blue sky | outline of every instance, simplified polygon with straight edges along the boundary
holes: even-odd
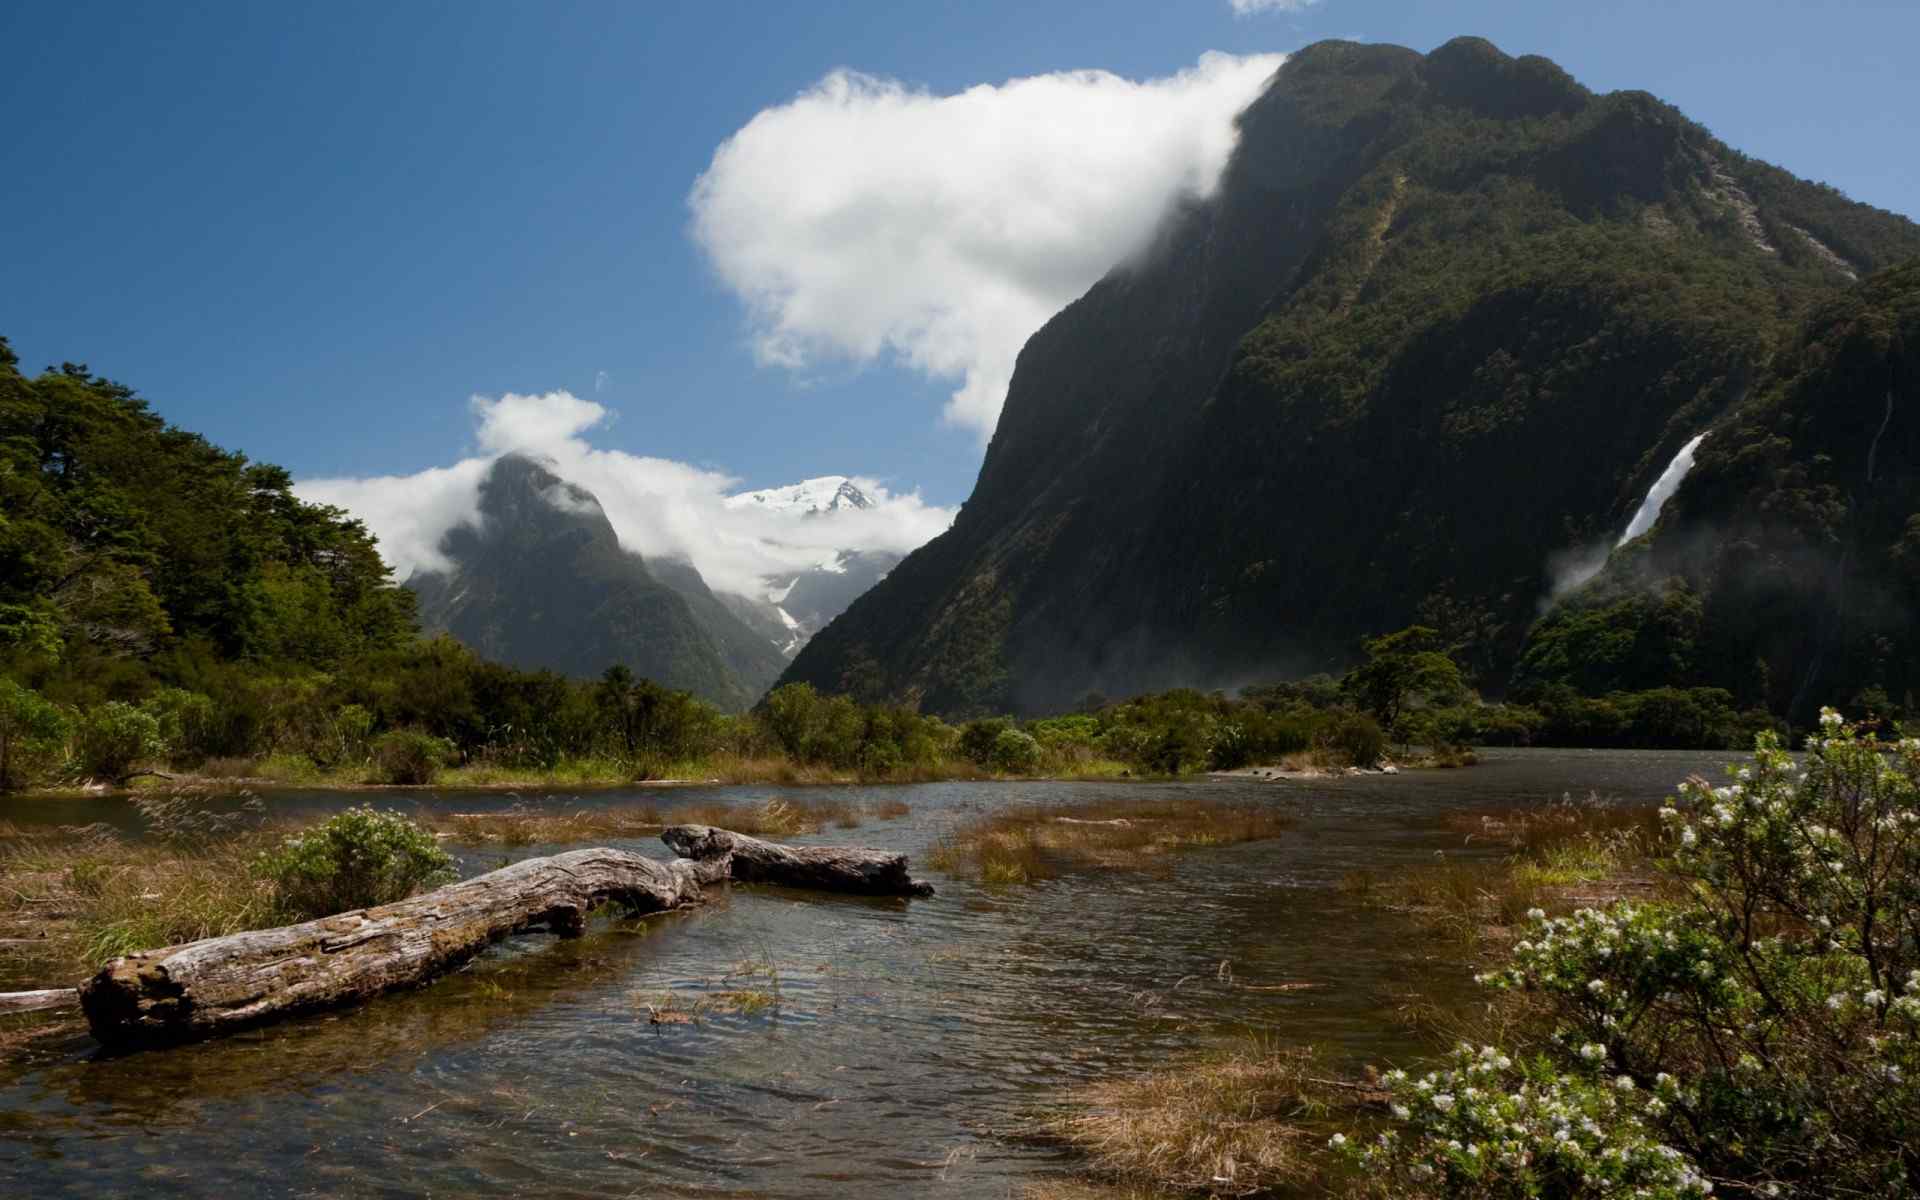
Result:
[[[1226,0],[1076,3],[544,4],[101,4],[15,0],[0,9],[0,99],[11,155],[0,203],[0,328],[30,369],[72,358],[139,388],[168,419],[304,476],[398,474],[454,461],[476,445],[470,395],[570,391],[618,414],[594,433],[594,445],[716,468],[758,487],[831,472],[864,473],[948,506],[965,499],[980,460],[980,431],[941,419],[958,380],[878,356],[817,354],[799,368],[772,363],[765,328],[690,233],[689,191],[726,138],[843,67],[942,93],[1080,67],[1154,80],[1194,66],[1203,52],[1284,52],[1326,36],[1350,36],[1428,49],[1461,32],[1487,36],[1511,53],[1545,53],[1595,89],[1641,87],[1675,103],[1735,146],[1884,208],[1920,214],[1920,161],[1911,152],[1920,4],[1703,0],[1593,4],[1336,0],[1240,17]]]

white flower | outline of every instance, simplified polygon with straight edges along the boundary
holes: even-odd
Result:
[[[1395,1118],[1403,1121],[1410,1118],[1410,1110],[1404,1105],[1395,1103],[1391,1107],[1392,1113]]]
[[[1432,1096],[1432,1102],[1435,1108],[1443,1113],[1451,1110],[1455,1104],[1455,1097],[1449,1093],[1441,1092]]]
[[[1340,1133],[1336,1133],[1331,1136],[1328,1143],[1331,1148],[1338,1150],[1347,1144],[1347,1139],[1345,1135]]]
[[[1596,1043],[1588,1043],[1581,1046],[1579,1052],[1582,1059],[1591,1062],[1599,1062],[1606,1057],[1605,1047]]]
[[[1630,1076],[1623,1074],[1616,1077],[1613,1084],[1616,1090],[1622,1092],[1629,1092],[1633,1091],[1635,1086],[1633,1081]]]
[[[1526,915],[1529,919],[1537,922],[1545,920],[1547,915],[1543,909],[1536,907],[1528,910]]]

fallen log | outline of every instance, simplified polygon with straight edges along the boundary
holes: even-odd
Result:
[[[80,1002],[95,1037],[110,1047],[198,1039],[301,1013],[353,1003],[387,991],[421,984],[473,957],[492,942],[513,932],[544,925],[566,936],[581,932],[587,911],[603,901],[617,901],[638,912],[656,912],[701,902],[701,885],[727,880],[729,865],[723,855],[706,861],[665,863],[619,849],[593,848],[527,860],[399,902],[283,927],[240,933],[126,956],[113,961],[80,987]]]
[[[662,833],[662,840],[682,858],[711,862],[730,857],[732,879],[741,882],[769,882],[792,886],[861,894],[926,896],[934,893],[932,885],[909,877],[907,855],[874,849],[847,847],[792,847],[764,841],[734,832],[701,825],[671,826]]]
[[[78,992],[72,988],[63,988],[16,992],[0,993],[0,1013],[17,1013],[79,1006]]]

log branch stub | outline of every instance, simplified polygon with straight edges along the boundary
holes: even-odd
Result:
[[[569,936],[581,930],[587,910],[609,900],[647,914],[702,902],[701,886],[729,879],[728,860],[662,862],[628,851],[593,847],[524,861],[402,901],[289,926],[246,932],[121,957],[81,985],[79,1000],[95,1037],[111,1047],[198,1039],[301,1013],[354,1003],[393,989],[415,986],[453,969],[508,933],[545,925]]]
[[[934,887],[909,875],[906,854],[856,847],[790,847],[703,825],[670,826],[660,837],[681,858],[706,861],[730,858],[732,879],[739,882],[766,882],[798,887],[870,895],[932,896]]]

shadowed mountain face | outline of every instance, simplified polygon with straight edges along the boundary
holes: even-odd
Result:
[[[480,490],[480,525],[455,528],[441,547],[455,567],[446,573],[417,574],[407,582],[419,597],[421,622],[428,631],[448,633],[485,656],[524,668],[548,668],[574,677],[596,677],[613,664],[625,664],[637,674],[735,710],[753,704],[784,661],[774,648],[746,628],[714,598],[688,563],[657,563],[662,579],[638,555],[622,548],[610,522],[592,494],[561,480],[540,462],[511,454],[495,462]]]
[[[1543,58],[1510,58],[1482,40],[1461,38],[1427,55],[1391,46],[1320,43],[1294,55],[1240,120],[1240,144],[1214,197],[1173,214],[1150,253],[1114,272],[1046,325],[1026,345],[973,495],[950,530],[910,556],[803,649],[784,678],[954,713],[1062,708],[1090,690],[1113,694],[1176,685],[1224,686],[1342,665],[1361,636],[1426,619],[1463,641],[1484,683],[1496,691],[1509,676],[1566,551],[1611,543],[1680,446],[1771,386],[1767,366],[1811,306],[1832,300],[1870,273],[1920,253],[1920,228],[1735,152],[1646,93],[1592,94]]]

